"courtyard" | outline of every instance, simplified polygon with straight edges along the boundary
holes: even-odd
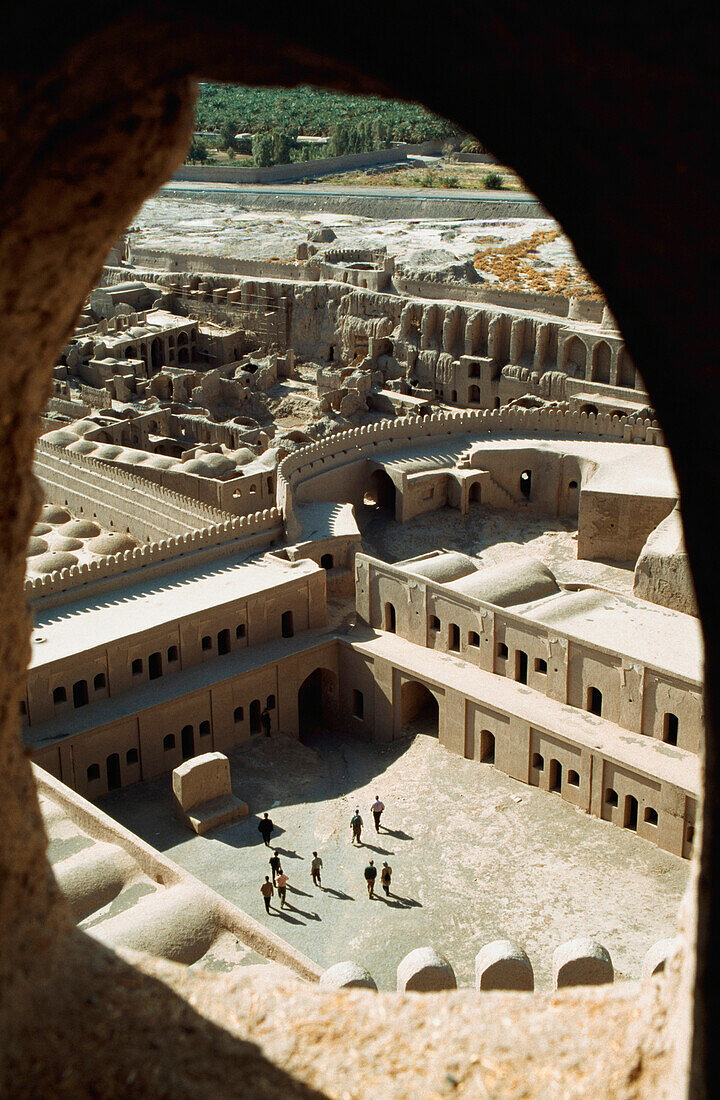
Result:
[[[173,816],[169,775],[111,793],[100,801],[102,809],[324,967],[350,958],[366,966],[381,989],[394,989],[396,967],[407,951],[432,944],[453,963],[460,987],[474,984],[474,957],[483,944],[506,937],[522,945],[532,961],[537,989],[550,989],[553,949],[563,942],[581,934],[599,939],[612,954],[617,979],[638,979],[644,954],[655,941],[675,935],[678,908],[690,870],[689,863],[603,821],[586,815],[558,797],[515,781],[489,765],[466,760],[447,751],[419,725],[390,745],[370,744],[347,736],[340,730],[317,732],[307,745],[282,734],[256,738],[230,755],[234,792],[249,803],[250,817],[202,837],[191,835]],[[271,841],[289,878],[287,908],[280,911],[276,895],[266,915],[259,887],[268,871],[269,852],[257,831],[258,820],[266,810],[277,827]],[[362,871],[371,857],[379,869],[385,859],[393,868],[391,895],[368,899]],[[365,822],[360,849],[351,845],[350,819],[357,805]],[[309,864],[316,849],[324,861],[322,889],[312,885]],[[386,805],[379,834],[375,832],[369,807],[377,793]]]

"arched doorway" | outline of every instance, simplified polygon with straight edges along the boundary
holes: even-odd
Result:
[[[610,384],[610,377],[612,353],[609,345],[604,341],[600,341],[593,350],[593,362],[592,377],[595,382]]]
[[[336,717],[337,675],[327,668],[318,667],[305,678],[298,691],[298,719],[300,740],[305,744],[309,744],[325,729],[332,725]]]
[[[401,728],[402,732],[423,733],[433,736],[439,736],[439,703],[432,691],[419,681],[408,681],[402,684],[401,693]]]
[[[577,377],[584,378],[586,374],[587,354],[587,348],[583,341],[576,336],[572,336],[565,345],[565,365],[566,369]]]
[[[107,787],[108,791],[118,789],[122,786],[121,779],[120,761],[118,753],[112,753],[107,757],[106,764],[106,771]]]
[[[157,337],[152,340],[150,347],[151,363],[151,374],[159,373],[163,365],[163,347],[160,338]]]
[[[187,760],[195,755],[194,740],[194,731],[192,725],[186,725],[181,732],[181,738],[182,756],[183,760]]]
[[[396,489],[394,483],[385,470],[377,469],[369,477],[364,493],[363,502],[366,506],[389,511],[395,516],[396,498]]]
[[[480,481],[476,481],[470,486],[469,495],[469,503],[481,503],[481,498],[482,490]]]

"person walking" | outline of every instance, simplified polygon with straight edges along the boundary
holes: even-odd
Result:
[[[376,832],[380,832],[380,821],[382,813],[385,808],[384,803],[380,800],[377,794],[374,801],[371,806],[371,812],[373,814]]]
[[[357,840],[358,844],[361,844],[361,833],[363,826],[363,820],[357,807],[350,823],[352,831],[352,839],[351,843],[353,843]]]
[[[269,841],[274,829],[274,825],[267,812],[266,812],[260,821],[258,826],[258,830],[261,834],[265,846],[270,847]]]
[[[261,886],[260,891],[263,897],[265,908],[267,913],[270,913],[270,900],[274,893],[273,885],[270,881],[269,876],[265,876],[265,881]]]
[[[322,857],[319,857],[317,852],[313,850],[313,858],[311,862],[311,869],[312,883],[320,887],[322,886],[321,879],[321,872],[323,865]]]
[[[371,859],[365,869],[364,874],[368,891],[368,895],[371,900],[374,896],[374,888],[377,875],[377,869],[374,864],[374,861]]]
[[[280,867],[277,877],[277,886],[278,896],[280,900],[280,908],[286,908],[286,897],[288,877]]]
[[[277,851],[271,848],[272,855],[269,859],[269,864],[271,869],[273,886],[276,885],[276,877],[281,869],[281,861]]]
[[[384,860],[381,872],[381,885],[387,897],[388,895],[389,897],[392,873],[392,869],[386,860],[385,862]]]
[[[261,713],[261,721],[263,728],[265,737],[270,737],[271,733],[271,728],[272,722],[270,713],[268,708],[266,707]]]

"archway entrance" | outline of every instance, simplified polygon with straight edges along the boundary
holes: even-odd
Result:
[[[298,691],[298,705],[299,735],[302,743],[309,744],[326,728],[331,725],[336,715],[337,685],[337,675],[329,669],[319,667],[306,677]]]
[[[151,374],[159,373],[163,365],[163,347],[160,339],[156,337],[153,340],[150,347],[151,359]]]
[[[113,753],[108,756],[106,762],[106,774],[108,791],[121,788],[121,775],[119,753]]]
[[[182,756],[183,760],[189,759],[195,755],[194,742],[194,728],[190,725],[186,725],[181,732],[181,736]]]
[[[364,493],[363,502],[366,506],[389,511],[395,516],[396,498],[396,489],[394,483],[385,470],[377,469],[369,477]]]
[[[408,681],[402,684],[401,693],[401,728],[402,732],[423,733],[433,736],[439,736],[439,704],[434,694],[423,684],[417,681]]]

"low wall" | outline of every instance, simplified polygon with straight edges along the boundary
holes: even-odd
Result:
[[[209,165],[205,166],[183,165],[174,174],[173,179],[184,181],[247,183],[291,182],[302,179],[395,163],[406,163],[407,153],[421,152],[423,146],[401,146],[367,152],[273,165],[268,167],[240,167]]]
[[[537,312],[568,318],[570,310],[570,299],[561,295],[550,295],[504,290],[488,284],[466,284],[455,282],[440,282],[418,278],[414,279],[405,277],[396,272],[393,277],[394,288],[401,294],[413,297],[447,300],[447,299],[481,303],[526,311]],[[591,319],[599,322],[602,318],[603,302],[591,302],[588,312],[593,315]]]
[[[134,266],[169,271],[202,273],[203,272],[264,278],[275,278],[294,281],[306,281],[309,277],[305,265],[293,262],[244,260],[236,258],[198,253],[178,253],[170,250],[138,248],[130,246],[131,259]],[[126,279],[127,273],[123,272]]]

